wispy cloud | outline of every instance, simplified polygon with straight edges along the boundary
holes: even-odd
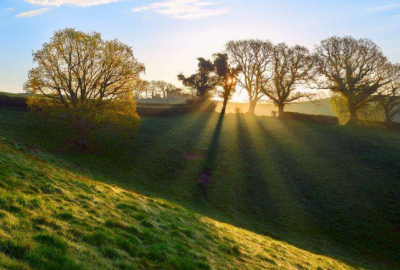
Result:
[[[5,10],[10,12],[14,11],[14,8],[6,8]]]
[[[49,11],[51,9],[47,8],[43,8],[41,9],[40,9],[24,12],[19,13],[17,16],[19,18],[34,17],[40,15]]]
[[[133,12],[140,12],[152,10],[160,14],[169,16],[175,19],[187,20],[191,20],[203,18],[207,17],[220,16],[229,13],[229,8],[225,7],[221,7],[218,3],[201,0],[168,0],[166,1],[156,2],[149,5],[136,8],[132,9]]]
[[[367,11],[386,11],[395,9],[400,7],[400,3],[396,3],[396,4],[385,5],[377,7],[367,9]]]
[[[124,0],[26,0],[24,1],[35,5],[48,6],[54,6],[59,7],[63,5],[71,5],[83,7],[93,6],[106,4],[116,2],[126,1]]]

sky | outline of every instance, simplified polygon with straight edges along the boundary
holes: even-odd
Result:
[[[29,70],[33,67],[32,52],[40,49],[42,44],[48,41],[56,30],[67,28],[74,28],[87,32],[95,31],[101,33],[104,39],[118,39],[132,47],[136,58],[146,66],[145,80],[163,80],[178,84],[177,75],[182,72],[188,76],[196,70],[198,57],[210,58],[214,53],[223,51],[226,43],[231,40],[254,38],[267,39],[275,43],[285,42],[291,45],[299,44],[307,47],[311,50],[322,40],[334,35],[341,36],[351,35],[357,38],[369,38],[377,43],[392,62],[400,62],[400,1],[385,0],[237,0],[0,0],[0,92],[21,92]]]

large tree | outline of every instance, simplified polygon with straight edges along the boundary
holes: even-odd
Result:
[[[223,99],[223,106],[221,112],[223,114],[225,113],[228,101],[229,101],[236,90],[237,82],[240,71],[239,67],[234,67],[230,65],[228,55],[219,53],[214,56],[214,60],[215,72],[217,76],[218,84],[220,88],[217,92],[219,97]]]
[[[357,123],[358,119],[358,110],[364,107],[366,103],[372,102],[378,90],[390,83],[393,79],[393,74],[386,71],[391,65],[378,46],[370,40],[366,39],[355,39],[351,37],[332,37],[322,41],[315,51],[316,66],[320,76],[317,82],[317,87],[321,89],[328,89],[335,93],[339,93],[345,98],[350,116],[349,124]]]
[[[262,88],[262,92],[278,107],[279,116],[283,115],[285,106],[290,103],[305,98],[310,99],[314,96],[312,93],[305,91],[298,91],[298,87],[308,82],[313,76],[313,60],[307,48],[299,46],[290,47],[283,43],[275,46],[272,59],[271,80],[269,84]]]
[[[240,41],[231,41],[226,45],[226,49],[230,57],[232,64],[240,68],[242,75],[239,80],[239,85],[247,91],[249,98],[249,108],[248,113],[253,114],[257,104],[264,94],[262,90],[266,88],[266,86],[270,80],[270,75],[271,65],[274,48],[273,44],[269,41],[253,40],[242,40]]]
[[[111,123],[118,127],[125,124],[132,128],[137,125],[139,118],[137,114],[132,90],[137,86],[140,80],[140,75],[145,69],[144,65],[138,62],[134,56],[131,48],[117,40],[106,41],[102,39],[100,34],[95,32],[89,34],[72,29],[66,29],[56,32],[49,42],[44,44],[42,48],[33,54],[33,61],[38,66],[29,71],[29,78],[24,89],[34,96],[29,101],[30,108],[66,120],[76,132],[78,145],[83,148],[87,148],[88,138],[92,130]]]
[[[381,88],[377,97],[378,103],[384,114],[385,120],[388,123],[392,123],[395,116],[400,113],[400,65],[393,65],[386,71],[391,73],[394,79],[388,84]]]
[[[184,86],[189,88],[195,91],[197,97],[201,100],[206,100],[210,98],[218,83],[217,79],[214,74],[214,66],[212,62],[203,58],[198,58],[199,63],[198,64],[198,69],[196,73],[186,78],[183,74],[178,74],[178,79],[182,82]]]

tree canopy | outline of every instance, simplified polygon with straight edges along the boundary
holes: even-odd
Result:
[[[257,104],[264,94],[262,90],[265,89],[271,78],[269,71],[270,71],[274,48],[273,44],[269,41],[255,40],[242,40],[238,41],[231,41],[226,45],[226,49],[230,57],[232,64],[238,67],[241,71],[241,76],[239,76],[239,85],[247,91],[250,104],[248,113],[253,114]]]
[[[262,92],[278,107],[280,117],[283,114],[285,106],[290,103],[304,98],[311,99],[314,95],[310,92],[302,91],[298,91],[298,87],[305,84],[313,78],[314,72],[313,70],[314,66],[314,62],[307,48],[298,45],[293,47],[290,47],[283,43],[275,46],[274,49],[271,66],[271,82],[262,88]]]
[[[223,99],[223,107],[221,113],[225,113],[226,109],[227,103],[232,97],[236,90],[237,83],[238,77],[240,73],[240,68],[231,66],[229,62],[229,56],[226,54],[219,53],[214,55],[214,62],[215,72],[217,77],[218,85],[221,88],[217,90],[218,96]]]
[[[387,85],[393,81],[397,75],[391,68],[391,64],[383,54],[381,50],[375,43],[368,39],[356,39],[352,37],[332,37],[322,41],[315,51],[316,66],[319,76],[317,83],[317,87],[321,89],[328,89],[335,93],[340,93],[345,98],[350,117],[349,123],[354,123],[358,121],[357,111],[361,109],[365,104],[371,102],[381,88]]]
[[[214,66],[212,62],[203,58],[198,58],[199,63],[198,64],[198,69],[196,73],[186,78],[183,74],[178,74],[178,79],[182,82],[184,86],[189,88],[195,91],[197,97],[201,100],[205,100],[210,98],[218,83],[217,79],[214,75]]]
[[[55,115],[64,119],[75,129],[78,137],[78,144],[83,148],[87,147],[88,136],[93,129],[103,126],[107,123],[113,123],[118,122],[118,127],[122,124],[131,127],[136,127],[139,119],[133,97],[133,89],[141,82],[140,75],[145,69],[144,65],[140,63],[134,56],[131,48],[117,40],[104,41],[99,33],[93,32],[89,34],[73,29],[66,29],[56,32],[49,42],[44,44],[42,48],[33,54],[33,60],[38,66],[29,71],[29,78],[25,86],[26,91],[34,96],[27,102],[31,109],[43,112],[49,115]]]

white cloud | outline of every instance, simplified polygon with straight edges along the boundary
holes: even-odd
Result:
[[[395,9],[399,7],[400,7],[400,3],[395,4],[387,5],[371,8],[366,10],[371,11],[386,11]]]
[[[190,20],[223,15],[229,13],[229,9],[225,7],[220,7],[217,3],[204,1],[205,0],[168,0],[166,1],[156,2],[149,5],[137,8],[132,9],[133,12],[141,12],[149,10],[152,10],[160,14],[166,15],[178,19]]]
[[[83,7],[93,6],[106,4],[114,2],[120,2],[125,0],[26,0],[24,1],[35,5],[48,6],[54,6],[59,7],[63,5],[71,5]]]
[[[5,10],[10,12],[14,11],[14,8],[6,8]]]
[[[18,18],[33,17],[40,15],[49,11],[51,9],[47,8],[43,8],[41,9],[40,9],[24,12],[18,14],[17,16]]]

